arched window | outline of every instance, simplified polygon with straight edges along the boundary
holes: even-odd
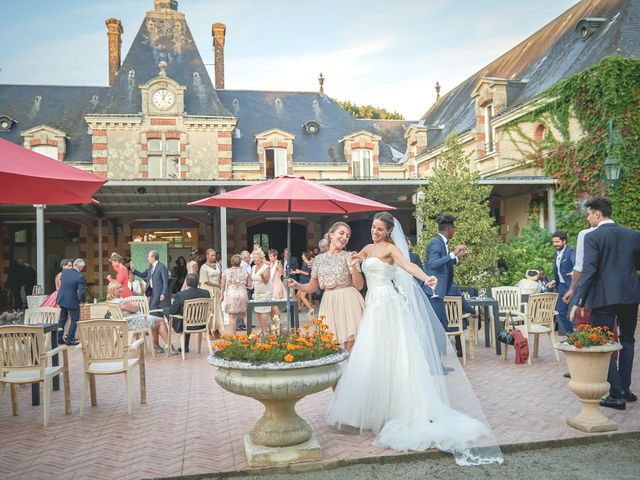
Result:
[[[533,140],[537,142],[538,142],[542,141],[546,132],[546,126],[541,123],[537,125],[536,126],[533,133]]]

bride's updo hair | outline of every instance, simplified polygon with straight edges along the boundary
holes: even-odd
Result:
[[[387,241],[391,241],[390,238],[391,233],[394,227],[394,219],[392,215],[387,212],[380,212],[374,215],[374,220],[378,220],[384,223],[385,226],[388,231],[387,237]]]
[[[351,229],[347,223],[341,221],[337,221],[339,222],[336,222],[332,225],[324,236],[325,239],[330,242],[331,241],[330,236],[330,234],[337,230],[337,229],[341,227],[345,227],[351,233]]]

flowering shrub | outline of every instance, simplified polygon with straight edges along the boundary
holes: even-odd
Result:
[[[324,316],[319,319],[313,319],[310,324],[305,325],[298,330],[294,329],[290,332],[280,332],[277,327],[270,332],[264,332],[260,335],[254,334],[249,335],[243,334],[225,338],[215,343],[216,356],[225,360],[249,362],[253,363],[290,362],[313,360],[333,354],[339,351],[339,342],[335,339],[334,334],[328,331],[328,326],[323,322]],[[274,324],[278,326],[278,319],[274,317]]]
[[[587,324],[577,325],[577,330],[573,333],[568,334],[565,342],[578,348],[597,346],[613,343],[614,333],[606,327],[592,327]]]

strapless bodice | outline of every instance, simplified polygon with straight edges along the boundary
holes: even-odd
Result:
[[[395,265],[391,265],[376,257],[369,257],[362,263],[362,268],[366,278],[367,283],[367,287],[369,290],[376,287],[388,286],[392,286],[392,280],[396,267]]]

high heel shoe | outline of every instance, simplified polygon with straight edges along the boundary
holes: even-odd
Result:
[[[156,354],[162,354],[166,353],[166,348],[159,345],[154,345],[154,350]]]

